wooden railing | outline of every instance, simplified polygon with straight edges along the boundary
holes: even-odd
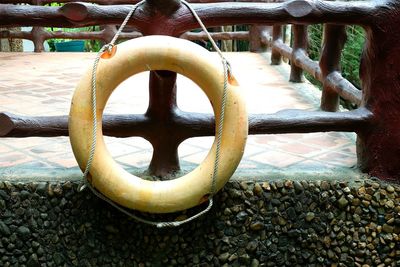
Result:
[[[259,45],[268,44],[272,47],[272,64],[280,64],[283,56],[291,61],[291,82],[302,82],[304,70],[323,83],[321,111],[285,110],[272,114],[249,114],[249,133],[253,134],[334,131],[356,132],[358,136],[357,146],[358,162],[361,170],[384,179],[400,180],[400,65],[400,41],[400,30],[397,26],[400,22],[400,3],[396,0],[352,2],[343,2],[300,0],[293,0],[280,3],[255,3],[241,2],[193,4],[194,8],[208,27],[242,24],[273,26],[272,37],[261,26],[254,26],[250,32],[257,32],[253,41]],[[160,175],[179,169],[177,146],[189,137],[214,135],[214,116],[188,113],[179,110],[176,105],[175,73],[162,72],[155,75],[151,73],[149,110],[144,115],[105,115],[104,120],[104,133],[113,136],[142,136],[152,143],[154,150],[150,170],[153,174]],[[103,6],[80,3],[68,3],[62,7],[0,5],[0,26],[77,27],[96,25],[115,25],[120,24],[132,6],[126,5],[115,5]],[[185,6],[178,0],[147,0],[129,22],[143,35],[162,34],[178,37],[199,26]],[[67,116],[37,117],[24,117],[0,113],[0,137],[52,136],[68,135]],[[360,69],[362,84],[362,92],[341,76],[339,62],[345,39],[345,25],[359,25],[365,28],[367,39]],[[324,23],[324,43],[320,61],[316,62],[307,57],[307,24]],[[286,24],[293,24],[294,39],[292,48],[282,42],[282,27]],[[338,112],[339,95],[359,106],[355,111]],[[159,116],[169,114],[168,123],[160,123]],[[162,142],[157,138],[160,134],[169,137]],[[148,128],[157,127],[157,137],[152,130]],[[127,2],[117,0],[112,3]],[[22,1],[8,1],[14,3]]]
[[[73,32],[57,31],[49,31],[42,27],[34,27],[29,31],[0,30],[0,38],[23,39],[31,40],[34,43],[34,52],[41,52],[45,51],[44,42],[47,40],[56,38],[63,39],[95,40],[99,40],[105,43],[109,43],[115,35],[117,31],[117,27],[113,25],[104,25],[101,30],[88,32],[88,31]],[[214,32],[210,33],[214,40],[250,40],[251,36],[248,31],[236,31],[234,32]],[[180,38],[187,39],[192,41],[199,40],[206,40],[208,36],[203,32],[186,32],[181,35]],[[124,40],[136,38],[143,36],[140,32],[134,31],[122,32],[120,35],[119,40]],[[256,49],[251,46],[249,50],[253,51]],[[252,42],[252,44],[257,45],[256,43]]]
[[[42,52],[45,50],[44,43],[46,40],[58,38],[61,39],[98,40],[102,41],[106,43],[110,42],[115,35],[117,31],[116,25],[103,25],[99,31],[79,31],[75,32],[59,30],[60,31],[49,31],[44,27],[34,27],[29,31],[0,30],[0,38],[21,39],[26,39],[33,42],[35,52]],[[231,32],[227,31],[219,32],[212,32],[211,35],[214,40],[243,40],[250,41],[250,51],[260,51],[260,43],[258,37],[259,31],[251,30],[249,31],[237,31]],[[23,4],[30,4],[39,6],[54,3],[73,3],[77,0],[60,0],[56,1],[52,0],[34,0],[30,1],[24,0],[6,0],[2,3]],[[81,2],[85,2],[105,5],[122,4],[131,4],[140,2],[135,0],[93,0],[87,1],[78,1]],[[208,39],[204,32],[186,32],[179,37],[193,41],[197,40],[200,41]],[[121,33],[119,40],[131,39],[143,36],[139,31],[131,31]],[[231,2],[224,0],[189,0],[190,3],[204,3],[227,2]],[[257,2],[278,2],[281,0],[262,0]],[[241,2],[255,2],[248,0],[241,0]]]
[[[273,26],[273,37],[268,37],[262,40],[272,47],[272,64],[277,65],[281,63],[281,57],[289,58],[291,65],[290,82],[303,82],[303,71],[307,72],[323,84],[323,93],[321,101],[321,109],[327,111],[337,111],[339,107],[339,96],[359,106],[361,105],[362,99],[362,91],[357,88],[340,74],[340,60],[343,47],[346,40],[345,25],[325,24],[324,29],[323,48],[321,53],[321,57],[319,62],[311,60],[307,54],[308,38],[307,25],[293,25],[293,47],[290,47],[282,41],[282,26]]]

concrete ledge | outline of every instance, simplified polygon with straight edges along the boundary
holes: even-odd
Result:
[[[266,181],[272,181],[285,179],[308,180],[344,180],[350,182],[357,182],[369,177],[368,175],[360,172],[357,168],[351,168],[341,167],[321,169],[319,168],[306,168],[290,167],[281,169],[272,167],[270,168],[246,169],[242,168],[237,170],[230,180],[237,181],[251,181],[255,182]],[[67,168],[31,168],[11,167],[9,168],[0,168],[0,181],[28,182],[51,182],[82,181],[82,172],[78,167],[66,169]],[[127,171],[137,176],[152,180],[153,178],[146,175],[147,168],[126,168]],[[176,174],[177,178],[188,172],[194,169],[198,165],[184,165],[181,172]]]

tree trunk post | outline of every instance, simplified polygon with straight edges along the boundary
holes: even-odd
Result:
[[[275,44],[279,42],[282,42],[283,34],[283,32],[282,25],[274,25],[273,28],[273,38],[271,52],[271,65],[280,65],[282,62],[282,57],[279,51],[275,48]]]
[[[324,24],[324,30],[323,47],[320,60],[320,66],[323,77],[325,81],[330,73],[336,72],[340,72],[340,65],[341,55],[344,45],[346,41],[346,27],[342,25]],[[338,110],[340,101],[339,102],[340,98],[337,92],[333,89],[324,81],[323,86],[321,102],[321,109],[325,111],[330,111],[334,112]]]
[[[293,33],[294,37],[292,54],[293,56],[294,61],[296,61],[296,57],[301,54],[307,54],[308,39],[307,26],[303,25],[294,25],[293,28]],[[291,66],[290,79],[291,82],[299,83],[304,82],[304,80],[303,69],[297,66],[296,66],[295,62],[291,62]]]
[[[379,178],[391,181],[400,182],[400,84],[399,80],[400,68],[400,42],[400,30],[397,25],[400,25],[400,4],[398,0],[388,0],[384,8],[380,9],[376,16],[376,21],[367,31],[367,39],[362,58],[360,72],[363,90],[363,100],[362,105],[372,111],[374,116],[373,126],[364,129],[358,133],[357,148],[358,162],[361,170]]]
[[[266,45],[264,45],[261,41],[262,36],[262,32],[265,28],[265,26],[259,25],[251,25],[249,29],[249,48],[250,52],[265,52],[267,49]]]
[[[178,147],[182,140],[179,136],[179,129],[176,128],[173,121],[177,107],[176,98],[176,82],[177,74],[169,71],[150,71],[149,92],[149,106],[145,115],[150,119],[151,126],[151,130],[149,134],[149,140],[153,147],[153,154],[149,169],[150,175],[165,176],[180,170],[178,154]]]

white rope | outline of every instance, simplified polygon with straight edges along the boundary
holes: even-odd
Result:
[[[208,31],[206,27],[196,12],[191,6],[189,3],[184,0],[181,0],[181,2],[187,6],[187,7],[191,12],[197,21],[200,26],[207,36],[207,37],[211,43],[214,49],[219,55],[223,61],[224,61],[229,65],[228,61],[227,61],[219,48]]]
[[[224,75],[224,84],[221,104],[220,117],[218,128],[216,126],[216,137],[217,141],[216,148],[216,157],[214,163],[214,168],[212,176],[212,182],[210,191],[211,199],[216,192],[216,183],[218,172],[219,163],[220,157],[220,149],[222,140],[222,136],[224,120],[226,102],[227,94],[227,89],[228,79],[231,72],[231,68],[229,63],[226,59],[217,45],[208,31],[206,27],[190,4],[184,0],[181,0],[182,3],[186,5],[189,10],[190,10],[202,29],[206,34],[214,49],[218,54],[222,60]]]
[[[107,44],[102,47],[97,54],[93,66],[92,71],[91,82],[92,88],[91,92],[92,108],[93,120],[92,141],[88,159],[83,175],[83,179],[86,182],[77,189],[81,192],[85,187],[89,185],[87,180],[87,176],[89,173],[91,165],[93,161],[97,140],[97,100],[96,96],[97,86],[97,70],[98,64],[102,54],[107,50],[110,53],[116,41],[126,25],[129,20],[136,10],[138,6],[139,6],[145,2],[145,0],[142,1],[133,6],[133,7],[128,14],[110,43]]]
[[[156,222],[145,219],[135,215],[103,195],[103,194],[96,190],[88,180],[88,176],[94,157],[97,139],[97,120],[96,81],[97,77],[96,75],[98,64],[103,53],[107,50],[108,53],[111,53],[113,46],[129,20],[139,6],[145,2],[144,0],[133,6],[110,43],[107,44],[102,47],[96,56],[93,66],[92,73],[92,88],[91,93],[93,122],[92,141],[88,160],[83,174],[84,184],[77,189],[81,191],[87,187],[99,198],[103,200],[121,212],[127,215],[137,221],[160,228],[169,227],[177,227],[187,223],[207,213],[213,207],[213,197],[216,192],[216,185],[220,156],[220,149],[222,141],[222,134],[223,128],[227,94],[227,88],[228,80],[231,70],[230,65],[215,42],[212,38],[207,29],[193,8],[186,1],[181,0],[189,9],[203,30],[206,34],[214,49],[218,53],[222,60],[224,75],[224,83],[221,103],[220,118],[218,128],[216,126],[216,137],[217,141],[216,148],[216,154],[212,176],[212,180],[210,188],[210,194],[208,206],[202,211],[184,220],[178,221],[174,221]]]

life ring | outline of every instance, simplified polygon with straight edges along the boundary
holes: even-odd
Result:
[[[146,212],[157,213],[167,213],[187,209],[195,206],[202,202],[209,193],[211,184],[215,158],[216,140],[203,162],[191,172],[174,180],[162,181],[148,181],[135,176],[126,171],[114,161],[105,145],[102,132],[102,119],[103,111],[108,99],[115,88],[122,82],[135,74],[150,70],[167,70],[179,73],[193,80],[205,93],[211,102],[217,122],[220,116],[220,111],[224,80],[223,67],[221,60],[218,56],[191,42],[176,38],[164,36],[149,36],[127,41],[118,45],[118,50],[114,57],[99,62],[97,70],[97,141],[95,153],[90,171],[91,184],[104,195],[113,201],[125,207]],[[233,174],[240,161],[243,154],[248,131],[248,120],[244,101],[240,94],[237,85],[230,81],[228,87],[219,165],[216,186],[217,190],[221,189]],[[69,117],[69,135],[74,155],[81,169],[85,168],[89,155],[92,138],[93,125],[91,106],[91,76],[92,72],[91,67],[77,85],[72,101]]]

